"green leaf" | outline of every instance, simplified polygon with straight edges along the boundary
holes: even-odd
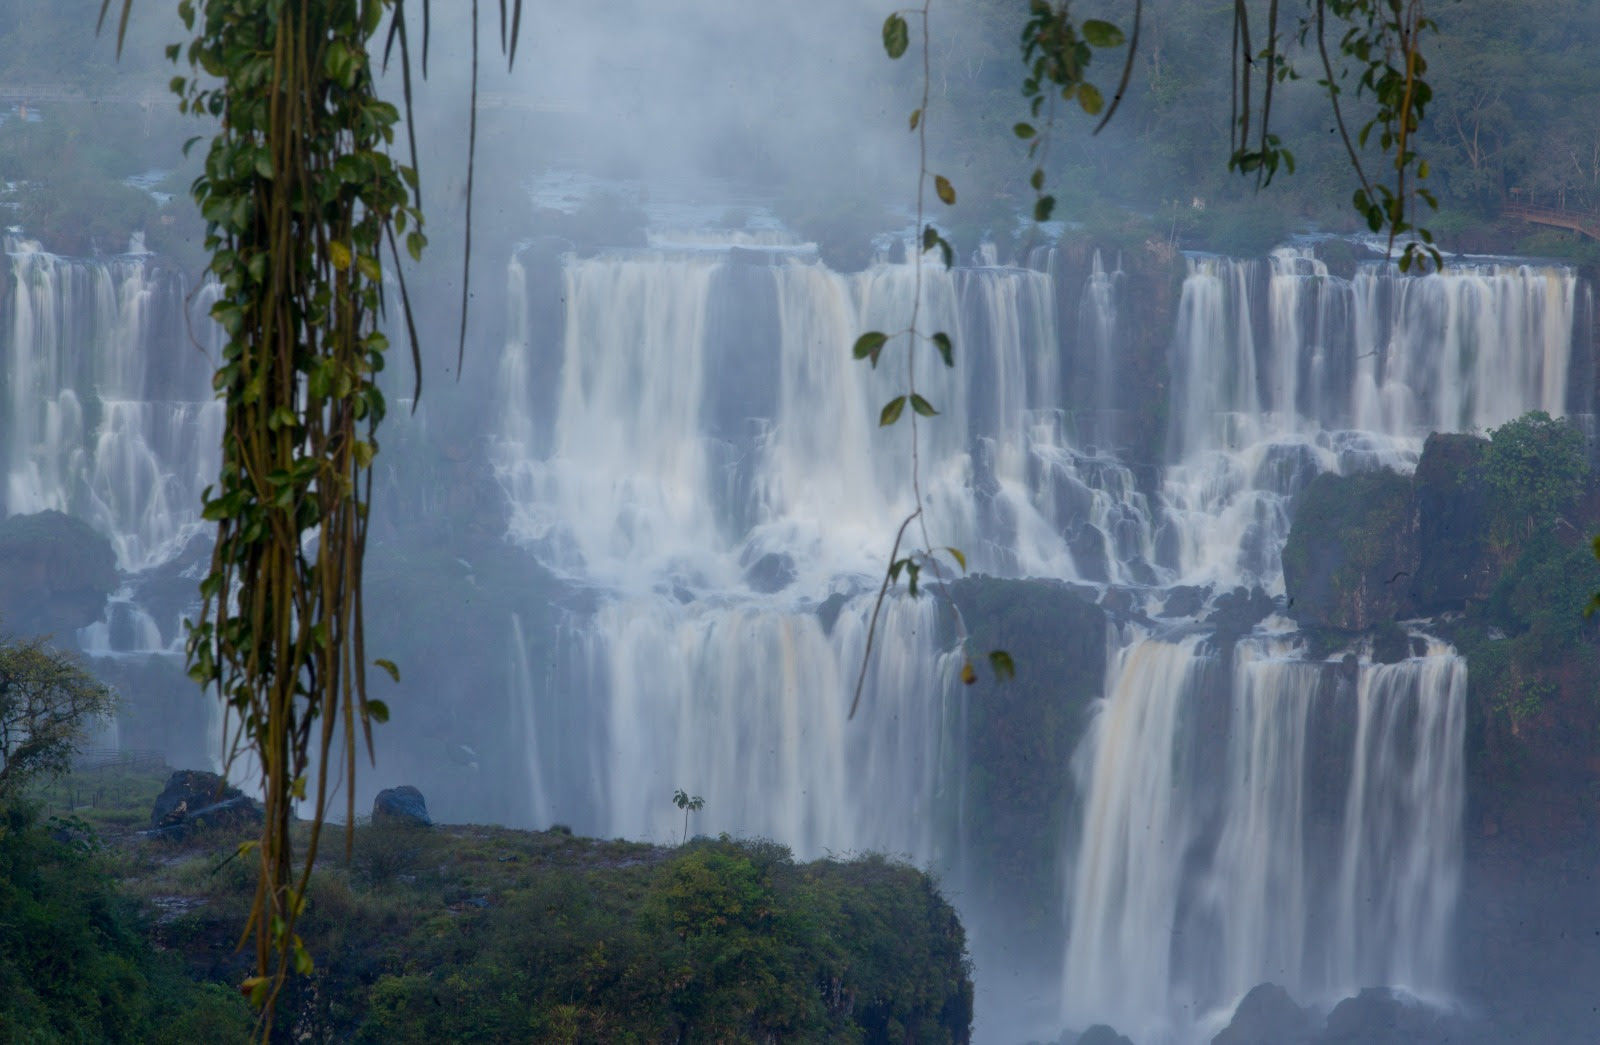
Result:
[[[947,205],[954,205],[956,201],[956,193],[952,185],[947,178],[942,175],[936,175],[934,180],[936,192],[940,200]]]
[[[919,394],[912,394],[910,398],[912,409],[919,415],[926,417],[932,417],[937,415],[938,411],[932,407],[930,403]]]
[[[1082,38],[1094,47],[1109,48],[1121,46],[1125,41],[1123,31],[1115,24],[1101,20],[1091,19],[1083,22],[1080,28]]]
[[[930,224],[925,227],[923,232],[922,243],[922,250],[925,252],[933,248],[940,240],[939,234],[934,226]]]
[[[380,724],[388,723],[390,716],[389,709],[384,701],[369,698],[365,703],[366,716],[371,720]]]
[[[988,655],[992,670],[998,680],[1015,679],[1015,667],[1014,662],[1010,654],[1003,650],[993,650]]]
[[[391,660],[381,658],[374,661],[376,666],[384,670],[397,684],[400,680],[400,674],[397,667]]]
[[[909,121],[909,126],[911,131],[916,131],[921,121],[922,113],[922,108],[917,108],[912,111]]]
[[[1041,223],[1049,221],[1055,205],[1055,197],[1046,195],[1039,198],[1036,202],[1034,208],[1034,220]]]
[[[904,55],[909,45],[909,28],[904,18],[897,13],[889,15],[883,24],[882,37],[885,50],[891,59],[897,59]]]
[[[328,249],[329,259],[335,269],[341,271],[347,270],[351,266],[352,256],[349,245],[337,240],[329,241]]]
[[[891,426],[900,418],[907,400],[907,396],[901,395],[887,403],[883,408],[880,414],[880,426]]]
[[[870,331],[862,335],[855,341],[852,351],[853,358],[859,360],[870,357],[875,367],[878,356],[887,341],[887,335],[877,331]]]
[[[916,597],[918,593],[918,580],[920,572],[920,567],[916,562],[908,561],[907,566],[908,581],[907,579],[908,592],[910,596]]]
[[[1103,109],[1104,103],[1100,90],[1090,83],[1081,83],[1078,88],[1077,95],[1080,105],[1087,115],[1098,115]]]
[[[948,271],[953,265],[954,256],[952,248],[948,241],[941,236],[938,241],[944,266]]]
[[[976,679],[976,672],[970,660],[966,660],[963,664],[960,675],[961,681],[967,685],[971,685],[975,683]]]
[[[949,336],[943,332],[936,332],[930,337],[939,352],[942,359],[947,367],[953,367],[954,363],[953,354],[953,345]]]
[[[1020,139],[1026,140],[1034,137],[1037,133],[1035,128],[1031,125],[1025,122],[1019,122],[1014,125],[1014,134]]]
[[[1045,178],[1042,168],[1036,168],[1030,178],[1030,185],[1036,191],[1042,190]]]
[[[946,546],[945,550],[952,556],[964,572],[967,570],[967,561],[963,552],[959,549],[953,546]]]

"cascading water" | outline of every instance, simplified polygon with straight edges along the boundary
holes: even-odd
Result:
[[[522,263],[511,265],[512,326],[501,368],[496,468],[512,503],[512,535],[569,581],[599,592],[599,608],[564,625],[557,681],[535,694],[524,634],[513,704],[526,737],[536,820],[663,840],[679,829],[666,798],[679,786],[708,798],[695,827],[773,836],[806,853],[871,846],[958,868],[963,709],[932,603],[892,602],[864,702],[866,722],[845,725],[874,573],[908,501],[905,429],[876,430],[876,407],[898,391],[898,364],[873,371],[844,351],[862,329],[898,329],[911,310],[915,273],[891,263],[843,277],[791,246],[691,242],[681,234],[643,251],[565,262],[560,347],[533,344]],[[944,415],[924,427],[921,460],[929,529],[984,572],[1136,587],[1259,585],[1276,596],[1294,496],[1318,472],[1413,466],[1428,431],[1492,426],[1533,408],[1572,413],[1566,382],[1582,288],[1568,270],[1483,264],[1417,280],[1373,264],[1339,279],[1304,251],[1284,249],[1265,262],[1191,259],[1171,348],[1168,459],[1154,484],[1141,487],[1102,431],[1079,432],[1061,368],[1055,280],[1048,268],[925,269],[923,323],[955,338],[958,368],[922,367],[918,386]],[[1451,988],[1446,950],[1459,870],[1465,664],[1439,643],[1396,665],[1308,660],[1280,617],[1277,628],[1222,639],[1193,624],[1115,634],[1106,698],[1077,754],[1082,829],[1070,846],[1061,1018],[1074,1027],[1109,1019],[1144,1043],[1196,1041],[1254,983],[1275,979],[1309,1002],[1380,981],[1439,996]],[[1123,276],[1096,258],[1076,299],[1078,359],[1093,358],[1099,392],[1115,387]],[[542,384],[533,357],[561,369],[551,421],[540,422]]]
[[[200,299],[191,313],[182,277],[153,268],[147,259],[130,257],[105,262],[62,258],[44,252],[31,242],[7,239],[11,271],[6,338],[0,349],[8,404],[0,460],[5,475],[4,512],[18,514],[53,509],[79,515],[110,539],[121,569],[134,573],[169,561],[200,528],[200,494],[214,478],[219,463],[222,410],[209,389],[216,346],[196,344],[187,317],[204,314],[208,302]],[[196,326],[209,338],[209,323]]]
[[[655,236],[649,249],[562,262],[560,335],[543,335],[522,260],[509,268],[509,331],[498,374],[491,454],[510,506],[510,535],[576,592],[552,636],[514,615],[504,624],[509,700],[492,718],[516,744],[527,773],[507,818],[666,841],[683,828],[668,799],[679,786],[707,798],[691,829],[769,835],[809,855],[874,847],[952,871],[959,904],[967,705],[940,602],[890,600],[857,722],[846,723],[878,569],[909,504],[907,424],[879,430],[876,409],[902,389],[898,339],[876,372],[846,351],[862,329],[900,330],[918,285],[910,267],[883,263],[853,276],[829,272],[806,247],[760,236]],[[1065,286],[1053,262],[923,271],[923,328],[951,334],[958,365],[948,372],[924,346],[918,386],[942,415],[922,424],[921,474],[932,538],[962,548],[975,571],[1132,589],[1137,605],[1176,584],[1283,592],[1280,554],[1297,494],[1317,472],[1413,466],[1429,430],[1486,429],[1532,408],[1582,414],[1573,347],[1588,292],[1568,270],[1485,263],[1418,280],[1371,264],[1342,279],[1300,250],[1259,262],[1191,259],[1171,343],[1166,457],[1138,481],[1107,426],[1079,419],[1130,407],[1112,396],[1129,329],[1128,275],[1096,258],[1081,285]],[[1199,1040],[1245,989],[1271,979],[1309,1002],[1372,983],[1403,984],[1424,995],[1450,991],[1447,949],[1459,862],[1463,662],[1435,642],[1399,664],[1309,660],[1279,617],[1245,634],[1216,635],[1192,613],[1167,627],[1115,625],[1104,699],[1075,758],[1079,826],[1067,847],[1059,1018],[1074,1026],[1109,1020],[1144,1044]],[[169,649],[180,634],[177,602],[156,611],[140,580],[167,568],[198,526],[199,493],[216,469],[220,409],[208,391],[213,356],[192,347],[183,286],[148,259],[66,260],[9,240],[0,436],[6,514],[56,507],[84,516],[109,537],[133,583],[79,639],[96,652]],[[464,774],[480,770],[477,750],[451,736],[446,754]]]

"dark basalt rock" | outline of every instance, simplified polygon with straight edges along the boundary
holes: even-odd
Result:
[[[0,617],[8,630],[23,634],[54,634],[65,639],[74,631],[101,618],[107,598],[119,584],[114,551],[108,541],[85,522],[53,510],[30,515],[20,515],[0,520]]]
[[[1433,433],[1427,440],[1414,477],[1420,555],[1414,587],[1419,611],[1426,613],[1457,607],[1470,600],[1487,598],[1499,576],[1499,567],[1489,553],[1490,501],[1484,471],[1488,441],[1474,435]]]
[[[1132,1041],[1108,1025],[1099,1024],[1092,1026],[1076,1039],[1076,1045],[1133,1045]]]
[[[1462,1039],[1455,1021],[1438,1011],[1424,1006],[1414,999],[1390,988],[1363,988],[1357,996],[1340,1001],[1328,1016],[1326,1028],[1311,1040],[1317,1045],[1441,1045]]]
[[[785,553],[767,553],[754,561],[746,568],[744,576],[746,582],[753,591],[766,594],[775,593],[784,589],[794,582],[797,576],[796,564],[792,556]]]
[[[1278,602],[1270,596],[1259,585],[1249,590],[1241,586],[1217,596],[1213,604],[1213,609],[1206,622],[1216,629],[1218,639],[1223,641],[1248,634],[1254,627],[1278,608]]]
[[[1189,617],[1200,613],[1211,590],[1207,587],[1193,586],[1178,586],[1169,590],[1166,600],[1158,616],[1165,618]]]
[[[1296,504],[1294,524],[1281,557],[1290,612],[1297,621],[1350,631],[1363,631],[1403,615],[1415,605],[1412,590],[1419,567],[1411,481],[1389,470],[1342,476],[1324,473],[1309,484]]]
[[[174,772],[153,805],[150,822],[153,829],[181,822],[194,812],[230,800],[244,797],[243,792],[227,783],[217,774],[204,771],[180,770]]]
[[[412,826],[432,826],[432,821],[428,814],[424,797],[418,788],[408,785],[380,791],[374,800],[372,819],[374,823],[384,822]]]
[[[1310,1022],[1306,1012],[1299,1007],[1284,988],[1276,984],[1264,983],[1251,989],[1240,1002],[1229,1025],[1212,1038],[1212,1045],[1283,1045],[1303,1041]]]
[[[203,771],[181,770],[173,774],[152,808],[150,835],[179,842],[194,833],[214,829],[239,827],[261,823],[262,815],[259,805],[237,788],[229,785],[217,774]]]

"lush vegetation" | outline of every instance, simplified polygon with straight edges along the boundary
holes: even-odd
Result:
[[[929,877],[880,857],[801,864],[776,843],[699,839],[676,849],[576,838],[563,829],[542,833],[475,827],[418,828],[385,823],[358,828],[350,861],[326,858],[312,880],[301,930],[319,962],[313,974],[290,981],[280,1002],[275,1039],[386,1042],[794,1040],[965,1042],[971,1017],[972,993],[961,925]],[[158,928],[158,939],[184,955],[196,976],[228,980],[240,974],[245,960],[229,952],[250,897],[252,870],[239,860],[217,868],[233,840],[215,837],[180,860],[144,844],[123,854],[130,891],[147,899],[185,897],[181,913]]]
[[[116,818],[112,807],[146,803],[155,793],[150,778],[131,788],[121,778],[74,781],[63,777],[75,748],[111,705],[112,695],[70,659],[39,642],[0,642],[0,871],[0,1041],[30,1045],[89,1042],[187,1045],[195,1041],[243,1041],[254,1019],[235,991],[192,981],[178,958],[153,948],[137,904],[118,889],[118,861],[101,841],[100,830],[126,831],[128,822]]]

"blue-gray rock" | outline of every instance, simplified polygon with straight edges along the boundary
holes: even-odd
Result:
[[[427,811],[424,797],[418,789],[409,785],[379,791],[374,801],[372,819],[375,823],[383,821],[418,826],[431,826],[432,822]]]
[[[1284,987],[1264,982],[1251,989],[1240,1002],[1229,1025],[1212,1039],[1212,1045],[1290,1045],[1304,1040],[1309,1024],[1308,1016],[1293,1000]]]

